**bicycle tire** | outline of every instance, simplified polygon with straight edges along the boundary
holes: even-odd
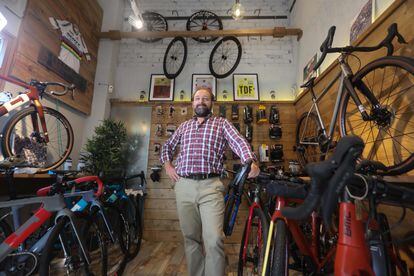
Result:
[[[255,242],[254,241],[258,242],[257,244],[253,244],[252,250],[246,249],[246,256],[244,256],[244,245],[246,240],[248,224],[248,218],[246,221],[245,226],[242,237],[239,255],[238,268],[238,276],[243,276],[245,271],[246,275],[259,275],[263,268],[264,255],[266,247],[267,242],[268,230],[269,226],[268,221],[262,209],[258,208],[253,208],[253,214],[252,219],[250,227],[251,230],[249,234],[249,241]],[[247,261],[253,263],[252,271],[247,271]],[[260,237],[262,242],[259,247]],[[253,226],[257,226],[257,230],[254,229]],[[255,218],[259,219],[255,222]],[[259,250],[260,246],[262,248]]]
[[[174,79],[180,74],[184,67],[186,61],[187,55],[187,45],[185,39],[182,37],[175,37],[169,44],[165,53],[163,61],[163,67],[164,75],[169,79]],[[178,65],[177,67],[171,68],[170,64],[174,65]],[[182,56],[182,62],[179,61],[180,56]],[[178,59],[178,64],[176,63]]]
[[[414,81],[414,59],[406,57],[391,56],[378,59],[370,63],[365,66],[355,74],[352,80],[352,85],[357,93],[365,98],[360,100],[369,114],[376,114],[372,103],[359,88],[363,82],[369,88],[385,110],[390,114],[387,120],[388,114],[382,115],[379,113],[374,121],[363,121],[359,123],[362,119],[359,113],[352,114],[356,107],[354,102],[349,100],[351,95],[346,90],[340,106],[340,131],[341,137],[350,134],[359,136],[364,140],[365,146],[363,157],[371,160],[380,161],[386,165],[387,171],[383,174],[392,175],[397,175],[405,173],[414,168],[414,137],[409,135],[414,131],[413,126],[408,123],[413,120],[413,115],[411,110],[409,110],[410,103],[414,95],[414,88],[411,86]],[[364,134],[366,128],[369,122],[369,131],[368,135]],[[401,90],[396,93],[392,88]],[[390,77],[386,73],[395,73]],[[391,148],[391,154],[386,152]],[[407,111],[403,110],[403,107],[407,107]],[[370,136],[372,136],[372,141],[369,140]],[[350,125],[355,122],[354,127]]]
[[[136,211],[135,216],[136,221],[137,225],[137,229],[138,249],[138,253],[141,247],[142,240],[143,236],[143,222],[144,224],[143,215],[144,201],[144,197],[140,195],[129,195],[130,198],[135,204]]]
[[[235,208],[235,200],[234,196],[230,195],[228,199],[225,204],[224,218],[223,223],[223,230],[226,236],[230,236],[232,234],[233,228],[231,224],[230,226],[232,215],[233,217],[233,212]]]
[[[271,269],[272,273],[271,275],[288,275],[288,262],[289,258],[288,249],[288,244],[287,227],[285,221],[281,219],[278,219],[275,224],[275,230],[273,238],[274,244],[273,243],[272,265]]]
[[[296,132],[296,143],[295,150],[298,156],[298,160],[303,169],[307,163],[312,162],[316,162],[320,161],[321,153],[319,145],[306,145],[302,144],[303,141],[308,142],[312,142],[319,143],[319,137],[321,133],[322,129],[321,125],[316,114],[314,113],[303,113],[300,118],[297,125]]]
[[[214,47],[210,55],[209,62],[209,67],[211,74],[217,78],[225,78],[235,71],[240,61],[242,54],[242,47],[240,41],[236,37],[232,36],[226,36],[219,41]],[[224,71],[223,67],[223,62],[227,62],[228,58],[234,56],[230,50],[224,52],[223,48],[227,46],[228,44],[228,47],[232,47],[237,50],[237,56],[230,68],[230,69]],[[221,54],[218,53],[218,59],[213,58],[218,51],[221,46]],[[214,67],[220,63],[222,67],[216,68]],[[223,69],[222,72],[217,72],[218,70],[219,68]]]
[[[161,14],[153,12],[144,12],[142,15],[142,19],[143,17],[145,31],[155,32],[158,31],[168,31],[168,23],[166,19]],[[146,38],[138,38],[139,41],[146,43],[152,43],[160,41],[163,38],[150,38],[144,37]],[[132,28],[133,31],[139,31],[139,30],[133,27]]]
[[[67,269],[79,269],[78,273],[79,272],[85,275],[90,275],[90,269],[82,252],[80,248],[76,248],[77,240],[71,240],[70,236],[74,234],[70,232],[72,227],[68,218],[63,216],[57,223],[51,231],[52,231],[46,243],[41,256],[39,268],[39,275],[42,276],[56,275],[58,273],[66,272]],[[62,268],[58,268],[53,266],[51,270],[50,264],[57,255],[56,248],[57,250],[56,244],[59,244],[60,235],[62,237],[61,240],[63,242],[68,246],[72,241],[76,241],[70,245],[70,253],[75,253],[74,255],[70,255],[69,258],[73,263],[69,264],[69,268],[65,265],[67,265],[65,261],[59,261],[54,263],[60,264],[64,264]],[[76,214],[79,219],[79,224],[83,225],[79,229],[80,231],[86,227],[87,220],[79,218],[79,214]],[[105,251],[106,247],[104,243],[101,248],[101,249]],[[82,235],[81,239],[84,239],[86,236]],[[90,223],[93,222],[89,219]],[[69,229],[69,232],[66,231]]]
[[[223,25],[221,19],[214,13],[206,10],[202,10],[193,14],[189,17],[187,21],[186,26],[187,31],[193,31],[214,30],[223,30]],[[193,37],[194,40],[203,43],[208,43],[217,40],[218,37],[208,36],[203,37]],[[201,24],[194,22],[197,20],[201,20]],[[210,24],[216,22],[218,24]]]
[[[68,158],[73,148],[74,137],[72,128],[68,120],[59,112],[53,109],[46,107],[42,107],[45,115],[45,119],[48,125],[49,145],[46,145],[47,149],[47,163],[40,167],[38,171],[40,173],[57,168]],[[21,139],[21,141],[28,138],[30,140],[33,135],[42,139],[42,133],[35,133],[33,130],[29,137],[20,138],[18,133],[14,138],[14,133],[18,132],[18,128],[16,131],[16,126],[20,121],[26,134],[28,129],[32,129],[25,121],[27,116],[36,116],[38,119],[38,114],[35,107],[33,106],[21,110],[15,114],[9,119],[4,128],[2,134],[2,151],[5,157],[16,156],[13,148],[14,146],[15,139]],[[56,159],[49,162],[49,157],[52,156],[52,143],[55,142],[59,143],[59,142],[62,137],[55,137],[53,133],[54,129],[58,132],[66,133],[66,135],[63,139],[62,149],[56,152]],[[51,127],[52,119],[56,121],[56,126]],[[37,145],[44,142],[36,142]],[[19,149],[22,151],[23,147]]]
[[[138,220],[136,216],[137,207],[132,200],[128,197],[126,200],[122,200],[120,204],[120,208],[121,212],[126,220],[126,227],[127,225],[126,231],[127,235],[126,246],[126,250],[128,259],[134,258],[138,253],[140,248],[141,240],[142,235],[140,231],[141,231]]]

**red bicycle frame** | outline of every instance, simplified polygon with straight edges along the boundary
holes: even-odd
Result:
[[[250,205],[249,210],[249,212],[247,224],[246,235],[243,246],[243,253],[242,257],[243,263],[246,263],[247,248],[248,248],[249,235],[251,230],[251,226],[253,215],[254,209],[257,208],[262,209],[259,203],[255,201]],[[259,247],[259,252],[261,252],[261,247],[263,239],[262,234],[262,226],[260,223],[259,225],[257,237],[257,243]]]
[[[29,85],[25,83],[3,75],[0,75],[0,79],[2,79],[6,81],[17,85],[23,87],[29,91],[18,96],[0,106],[0,117],[6,114],[20,106],[28,102],[35,107],[38,114],[44,135],[45,142],[49,142],[49,138],[44,115],[43,108],[39,100],[39,93],[37,87]],[[36,116],[32,116],[33,129],[37,132],[40,132],[38,121]]]

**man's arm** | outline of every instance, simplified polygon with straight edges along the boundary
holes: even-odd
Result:
[[[225,137],[228,142],[231,149],[240,157],[242,164],[246,163],[247,160],[251,160],[253,161],[250,172],[247,178],[252,178],[257,177],[260,172],[256,156],[252,151],[250,146],[246,140],[226,118],[224,121],[224,133]]]

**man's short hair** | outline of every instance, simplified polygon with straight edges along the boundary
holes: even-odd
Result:
[[[210,96],[211,96],[211,100],[214,101],[215,99],[215,97],[210,88],[199,88],[192,94],[192,98],[190,99],[194,100],[194,96],[198,91],[203,90],[209,92]]]

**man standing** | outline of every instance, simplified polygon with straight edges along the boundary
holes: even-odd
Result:
[[[193,106],[195,117],[183,123],[179,127],[163,146],[160,159],[165,168],[167,174],[174,183],[179,221],[184,238],[185,251],[189,276],[217,276],[224,275],[225,271],[224,236],[223,231],[224,201],[223,195],[224,187],[219,177],[223,170],[223,162],[224,152],[227,145],[240,157],[243,164],[249,160],[256,161],[255,156],[247,142],[227,119],[219,117],[215,117],[211,114],[213,95],[208,89],[198,89],[193,96]],[[255,178],[260,171],[257,165],[253,161],[248,178]],[[180,144],[180,150],[174,167],[172,163],[173,154],[178,144]]]

